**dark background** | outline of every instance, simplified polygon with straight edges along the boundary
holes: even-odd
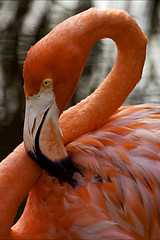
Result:
[[[142,79],[140,83],[132,93],[124,104],[136,104],[148,102],[153,103],[160,103],[160,40],[160,0],[126,1],[108,1],[74,0],[70,1],[42,0],[37,1],[31,0],[6,0],[0,2],[0,144],[1,160],[7,156],[22,140],[25,100],[23,90],[23,79],[22,75],[24,59],[29,48],[36,42],[45,35],[56,25],[67,18],[92,6],[102,7],[117,8],[127,10],[136,20],[148,37],[149,42],[147,52],[147,58]],[[114,43],[110,40],[100,40],[94,47],[90,55],[78,88],[70,103],[71,106],[76,103],[93,91],[101,82],[111,69],[116,57],[116,49]]]

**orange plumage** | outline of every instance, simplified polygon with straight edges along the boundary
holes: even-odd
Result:
[[[145,52],[147,41],[144,34],[133,19],[124,11],[110,9],[104,10],[92,8],[69,19],[59,25],[29,51],[24,66],[24,83],[26,98],[26,111],[24,133],[25,148],[29,156],[55,176],[51,176],[43,170],[42,174],[40,168],[27,156],[22,145],[1,163],[1,179],[10,193],[8,200],[3,196],[0,201],[7,206],[1,212],[0,220],[3,225],[0,237],[16,239],[160,239],[160,209],[159,205],[160,195],[159,167],[160,127],[159,123],[160,115],[160,107],[156,105],[146,105],[119,107],[140,79],[145,58]],[[73,92],[87,59],[89,52],[96,41],[104,37],[110,37],[116,42],[118,49],[118,54],[116,62],[111,72],[95,92],[75,106],[64,112],[59,119],[59,124],[63,133],[63,139],[58,124],[58,117],[62,112]],[[24,197],[29,191],[29,195],[24,212],[19,221],[11,228],[16,209]],[[11,200],[13,207],[9,206]],[[1,191],[4,192],[3,185]],[[12,164],[13,168],[8,167]]]

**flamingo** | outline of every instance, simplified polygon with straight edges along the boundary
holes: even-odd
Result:
[[[160,167],[160,137],[160,106],[150,104],[127,106],[121,106],[141,77],[146,53],[147,38],[135,21],[128,13],[122,10],[91,8],[62,22],[30,49],[27,55],[24,65],[24,88],[26,99],[26,107],[24,129],[24,142],[1,163],[0,173],[1,209],[0,221],[1,225],[0,237],[14,239],[160,239],[160,183],[159,179]],[[117,46],[118,52],[116,61],[110,73],[93,93],[81,102],[65,111],[64,110],[76,87],[87,60],[88,54],[97,40],[108,37],[114,40]],[[29,191],[29,196],[23,214],[16,224],[12,226],[14,217],[20,203]]]

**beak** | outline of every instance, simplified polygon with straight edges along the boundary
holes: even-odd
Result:
[[[27,154],[44,169],[50,174],[58,178],[60,181],[67,182],[73,186],[77,185],[76,184],[76,180],[72,179],[74,172],[78,171],[74,166],[67,152],[62,140],[62,136],[61,131],[58,124],[58,120],[59,112],[55,101],[52,95],[52,99],[45,96],[35,95],[26,99],[26,107],[24,127],[24,143]]]

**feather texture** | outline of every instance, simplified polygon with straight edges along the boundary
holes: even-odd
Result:
[[[53,177],[49,176],[44,173],[29,195],[27,206],[21,219],[13,228],[14,231],[20,234],[21,238],[32,238],[36,235],[37,239],[103,239],[160,239],[160,182],[159,178],[160,168],[160,156],[159,151],[160,137],[160,121],[158,117],[160,114],[160,107],[157,105],[140,105],[138,106],[122,107],[108,120],[103,128],[85,135],[68,144],[66,148],[72,158],[73,163],[80,169],[83,175],[76,173],[73,177],[78,181],[78,185],[75,189],[66,183],[60,183]],[[152,123],[154,124],[154,129]]]

